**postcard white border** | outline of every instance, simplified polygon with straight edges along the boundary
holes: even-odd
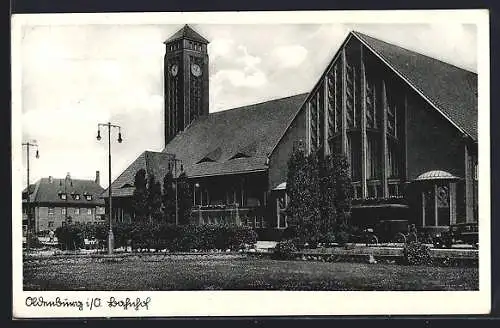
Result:
[[[249,316],[326,315],[357,315],[476,314],[489,314],[491,303],[490,207],[490,190],[489,71],[489,14],[487,10],[447,10],[399,11],[320,11],[280,12],[145,13],[79,14],[36,14],[16,15],[12,17],[12,165],[13,289],[13,316],[18,318],[61,317],[109,317],[162,316],[179,317],[202,316]],[[476,24],[478,39],[479,113],[479,190],[480,208],[479,212],[480,232],[479,291],[423,292],[333,292],[241,291],[147,292],[142,291],[132,292],[26,292],[22,290],[22,244],[21,221],[17,219],[21,214],[22,172],[21,121],[21,72],[22,66],[20,53],[21,27],[25,25],[123,24],[186,24],[277,24],[366,23],[428,23],[444,21]],[[69,300],[76,299],[85,300],[98,297],[104,300],[110,297],[151,298],[149,309],[125,311],[103,307],[98,310],[58,308],[46,308],[26,307],[25,302],[27,296],[42,296],[48,299],[58,297]]]

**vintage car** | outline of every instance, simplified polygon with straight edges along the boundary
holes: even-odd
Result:
[[[382,220],[374,226],[374,233],[377,237],[380,243],[389,243],[393,242],[398,243],[402,243],[413,240],[416,241],[416,235],[409,224],[408,220],[404,219],[392,219],[388,220]]]
[[[459,223],[459,224],[450,225],[449,229],[441,233],[438,237],[434,238],[433,243],[435,247],[443,247],[450,248],[454,244],[467,244],[475,246],[473,247],[478,247],[478,223]]]

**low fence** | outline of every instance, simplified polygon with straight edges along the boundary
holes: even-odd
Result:
[[[303,250],[294,253],[295,260],[334,262],[350,262],[373,263],[385,263],[404,264],[403,247],[397,247],[355,246],[357,247],[345,247],[323,248]],[[432,258],[433,265],[440,266],[478,266],[479,252],[475,249],[431,249],[430,254]],[[251,256],[269,258],[273,258],[273,249],[248,252]]]

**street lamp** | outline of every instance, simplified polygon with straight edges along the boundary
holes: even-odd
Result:
[[[38,146],[36,140],[32,140],[21,144],[23,145],[21,146],[26,146],[27,156],[27,201],[26,199],[27,205],[26,204],[27,210],[27,218],[26,241],[26,249],[29,250],[30,248],[30,240],[31,220],[30,197],[30,182],[29,169],[30,147],[35,147],[36,149],[36,158],[39,158],[39,153]]]
[[[114,237],[112,229],[112,199],[111,176],[111,128],[117,128],[119,132],[118,133],[118,140],[117,138],[118,143],[122,143],[121,127],[117,125],[114,125],[109,122],[107,123],[99,123],[98,126],[97,141],[101,140],[100,131],[101,126],[102,128],[108,127],[108,158],[109,168],[108,172],[109,176],[108,175],[109,181],[108,187],[109,207],[109,212],[108,216],[109,220],[108,247],[108,253],[109,255],[113,254],[114,244]]]
[[[196,193],[197,189],[201,186],[200,185],[197,181],[194,185],[193,194],[193,204],[194,206],[198,205],[196,203]]]

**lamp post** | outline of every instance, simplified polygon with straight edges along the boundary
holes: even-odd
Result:
[[[193,204],[194,206],[198,205],[196,203],[196,192],[197,190],[200,186],[201,185],[197,182],[196,182],[193,187]]]
[[[27,156],[27,196],[26,200],[27,206],[26,204],[27,217],[26,240],[26,249],[29,250],[30,248],[31,219],[30,198],[30,182],[29,169],[30,147],[35,147],[36,151],[36,158],[39,158],[39,153],[38,146],[36,140],[32,140],[21,144],[23,145],[21,146],[26,146]]]
[[[107,123],[99,123],[98,126],[97,140],[99,141],[101,139],[100,132],[100,128],[103,127],[103,128],[107,127],[108,131],[108,163],[109,165],[108,170],[109,178],[108,182],[109,182],[108,186],[109,208],[109,212],[108,216],[109,220],[108,246],[108,253],[109,255],[113,254],[114,244],[114,237],[112,229],[112,199],[111,176],[111,128],[117,128],[119,132],[118,133],[118,140],[117,138],[118,143],[122,143],[121,127],[117,125],[112,124],[109,122]]]

